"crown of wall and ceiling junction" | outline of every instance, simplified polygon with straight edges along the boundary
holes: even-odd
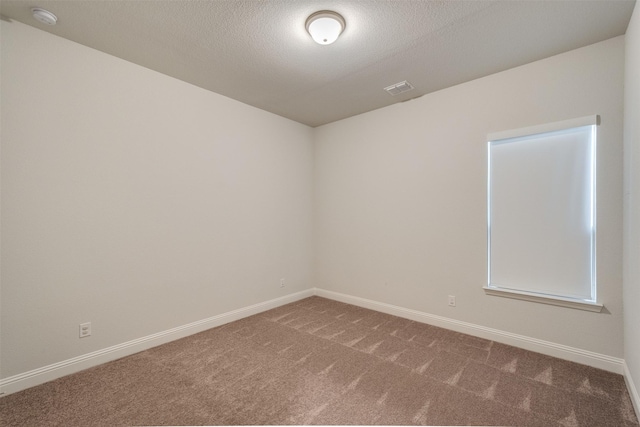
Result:
[[[419,1],[415,0],[293,1],[212,0],[96,1],[2,0],[0,10],[5,19],[13,19],[245,103],[311,126],[318,126],[419,96],[461,83],[624,34],[633,10],[635,1]],[[327,9],[339,13],[346,21],[345,31],[335,43],[325,46],[315,44],[305,29],[306,19],[315,12]],[[57,26],[46,26],[31,16],[32,7],[41,7],[58,15]],[[392,98],[383,88],[407,79],[416,89]]]

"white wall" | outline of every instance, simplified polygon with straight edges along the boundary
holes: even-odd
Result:
[[[501,330],[618,358],[623,356],[622,296],[622,144],[624,37],[620,37],[444,90],[410,101],[317,128],[315,136],[315,251],[314,278],[317,287]],[[598,300],[606,306],[603,314],[485,295],[482,289],[487,276],[486,181],[486,137],[488,133],[584,116],[599,113],[602,123],[598,130],[597,201]],[[447,307],[447,295],[457,296],[457,308]]]
[[[625,182],[624,188],[625,200],[624,223],[624,334],[625,347],[624,355],[635,389],[636,410],[640,413],[640,396],[636,393],[640,392],[640,78],[640,11],[640,7],[637,2],[626,35],[625,104],[624,139],[625,161]]]
[[[6,377],[311,287],[312,129],[27,26],[3,21],[1,63],[2,152],[1,177],[2,204],[1,377]],[[93,336],[79,340],[78,323],[92,321]],[[279,287],[281,277],[286,278],[286,288]]]
[[[616,357],[623,357],[622,278],[622,123],[624,37],[617,38],[322,127],[315,130],[15,22],[2,22],[1,66],[2,149],[1,166],[1,379],[77,356],[313,286],[362,297]],[[482,286],[486,279],[486,133],[577,117],[600,114],[598,165],[598,260],[599,301],[606,305],[604,313],[594,313],[483,295]],[[626,360],[638,383],[638,332],[629,326],[638,324],[638,271],[627,268],[626,307]],[[627,84],[635,87],[626,100],[629,114],[639,115],[637,81],[630,82],[629,68],[637,76],[638,14],[636,10],[627,39]],[[626,239],[628,260],[638,259],[638,232]],[[93,323],[93,337],[79,340],[78,323]],[[638,152],[638,132],[627,125],[627,142]],[[638,197],[626,205],[628,217],[638,218]],[[627,183],[637,183],[637,157]],[[447,307],[447,295],[457,295],[457,308]],[[279,289],[279,278],[286,277],[288,287]]]

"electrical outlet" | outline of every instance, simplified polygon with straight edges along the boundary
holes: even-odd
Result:
[[[87,323],[83,323],[79,325],[79,338],[82,338],[87,337],[91,335],[91,324],[92,323],[88,322]]]
[[[451,295],[449,295],[448,298],[448,305],[454,307],[456,306],[456,297]]]
[[[285,287],[285,278],[281,278],[280,281],[280,286],[281,288]]]

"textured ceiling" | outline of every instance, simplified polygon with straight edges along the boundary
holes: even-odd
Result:
[[[626,0],[504,1],[351,0],[347,1],[294,0],[127,0],[115,1],[93,0],[1,0],[0,11],[5,18],[13,19],[254,106],[311,126],[317,126],[419,96],[467,81],[620,35],[625,33],[635,2]],[[335,44],[324,46],[315,44],[305,30],[305,19],[314,12],[325,9],[337,11],[346,19],[346,29]],[[52,28],[32,19],[30,8],[38,6],[57,14],[58,24]],[[407,79],[416,89],[393,97],[382,88]]]

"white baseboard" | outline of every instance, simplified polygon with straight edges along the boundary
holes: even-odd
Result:
[[[636,413],[640,418],[640,394],[634,382],[628,367],[626,360],[623,364],[624,372],[624,376],[628,391],[629,391],[630,397]]]
[[[43,367],[0,380],[0,396],[10,394],[98,365],[145,350],[178,339],[311,296],[316,295],[424,323],[468,334],[587,365],[624,375],[636,412],[640,414],[640,398],[624,360],[617,358],[525,336],[502,331],[427,313],[318,288],[314,288],[235,310],[117,345]]]
[[[606,355],[533,338],[444,317],[362,298],[331,291],[315,288],[315,295],[382,312],[393,315],[479,337],[574,362],[594,367],[623,375],[623,368],[624,360]]]
[[[305,298],[314,295],[314,289],[306,290],[218,315],[120,344],[86,354],[6,378],[0,380],[0,396],[11,394],[70,374],[120,358],[215,327]]]

